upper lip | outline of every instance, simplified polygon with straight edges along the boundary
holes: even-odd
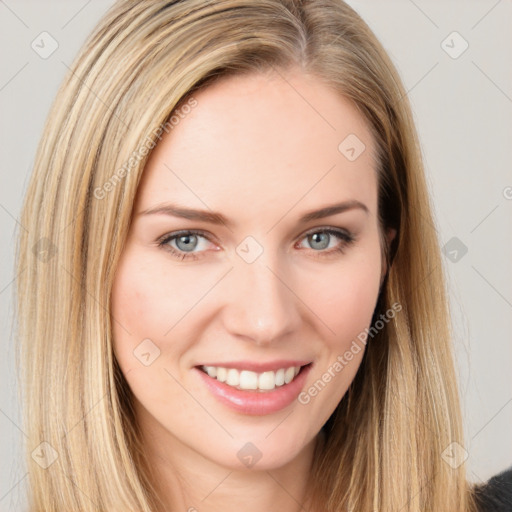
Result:
[[[283,368],[285,369],[291,367],[300,367],[311,363],[311,360],[276,360],[274,361],[263,362],[247,361],[212,362],[210,362],[198,365],[199,366],[208,366],[228,368],[253,371],[257,373],[260,373],[268,371],[275,371]]]

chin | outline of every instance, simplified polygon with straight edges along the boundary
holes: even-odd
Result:
[[[264,471],[275,470],[292,463],[310,448],[313,448],[315,437],[314,435],[307,439],[304,438],[304,432],[295,432],[288,426],[280,432],[274,432],[266,430],[265,434],[240,437],[231,440],[223,446],[220,442],[215,444],[215,450],[204,454],[215,463],[223,466],[231,470]]]

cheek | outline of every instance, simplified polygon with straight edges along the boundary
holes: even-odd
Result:
[[[325,343],[332,348],[341,349],[353,339],[370,324],[378,297],[380,282],[380,253],[377,245],[375,250],[354,254],[339,264],[316,272],[314,282],[315,293],[311,293],[311,285],[303,284],[302,296],[308,297],[307,303],[326,327]]]
[[[193,275],[189,272],[181,271],[160,254],[142,249],[134,245],[128,245],[118,265],[113,285],[111,299],[114,350],[116,358],[125,376],[133,370],[140,370],[146,361],[136,358],[139,353],[145,354],[149,352],[151,357],[159,356],[151,364],[150,369],[172,367],[171,362],[180,361],[182,356],[194,341],[194,335],[201,330],[201,320],[191,315],[198,303],[198,299],[205,295],[218,278],[214,275]]]
[[[322,332],[326,333],[322,340],[322,347],[318,362],[298,400],[306,417],[316,419],[308,426],[308,431],[311,436],[327,421],[347,391],[358,370],[366,349],[365,342],[366,331],[370,324],[377,300],[380,282],[380,254],[377,250],[359,254],[349,261],[345,261],[337,267],[316,274],[315,281],[316,294],[308,294],[311,298],[307,305],[319,316],[317,326],[323,325]]]
[[[163,333],[170,328],[172,319],[171,314],[165,315],[165,310],[172,311],[172,304],[169,304],[171,294],[164,296],[160,269],[156,265],[146,264],[140,264],[141,259],[134,250],[127,248],[119,263],[113,285],[111,300],[113,333],[115,354],[121,367],[126,373],[136,366],[140,366],[140,362],[134,357],[134,349],[137,354],[137,347],[143,342],[153,358],[162,347],[160,343]],[[151,350],[152,345],[146,340],[159,341]]]
[[[128,331],[132,334],[133,339],[141,337],[145,338],[154,336],[160,339],[172,326],[178,319],[187,302],[187,288],[184,283],[180,282],[180,273],[172,271],[162,263],[162,258],[156,258],[151,254],[147,254],[136,247],[128,247],[125,251],[118,266],[112,290],[112,312],[115,331],[119,339],[125,339]]]
[[[161,338],[190,311],[205,292],[215,281],[206,271],[201,274],[192,272],[180,267],[180,263],[173,262],[161,254],[151,250],[146,250],[134,246],[126,249],[118,266],[112,292],[112,314],[119,323],[132,326],[134,331],[145,336],[150,333]]]

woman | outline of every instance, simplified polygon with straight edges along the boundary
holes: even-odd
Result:
[[[394,67],[373,34],[353,10],[340,1],[260,0],[117,2],[87,41],[59,92],[46,126],[23,210],[18,264],[24,271],[18,282],[20,342],[30,446],[31,510],[149,511],[200,510],[459,511],[476,510],[475,494],[465,478],[465,456],[442,267],[416,135],[407,98]]]

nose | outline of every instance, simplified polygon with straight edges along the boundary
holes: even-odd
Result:
[[[250,264],[243,261],[238,261],[224,284],[226,292],[222,293],[223,301],[223,318],[224,328],[233,336],[250,341],[258,345],[270,345],[292,334],[298,327],[300,323],[300,301],[293,291],[293,283],[288,272],[279,271],[274,259],[262,257]]]

